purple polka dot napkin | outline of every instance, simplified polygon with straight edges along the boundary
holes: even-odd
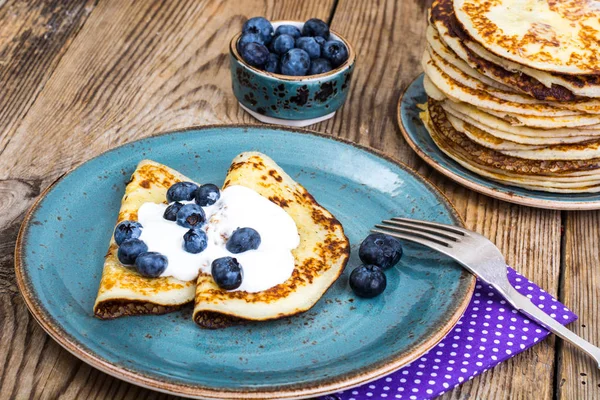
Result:
[[[321,400],[403,399],[410,400],[418,400],[434,398],[473,378],[509,358],[531,347],[549,335],[549,332],[514,309],[490,286],[478,279],[473,298],[464,314],[451,332],[436,346],[419,359],[388,376],[360,387],[321,397]],[[565,325],[576,320],[577,316],[546,292],[508,266],[508,277],[511,283],[518,291],[531,299],[537,306],[559,322]]]

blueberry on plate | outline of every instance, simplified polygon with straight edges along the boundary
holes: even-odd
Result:
[[[255,250],[260,246],[261,240],[260,234],[252,228],[245,227],[243,228],[239,228],[234,231],[228,240],[226,244],[226,248],[230,253],[236,254],[244,252],[250,250]]]
[[[317,36],[322,37],[328,41],[330,34],[329,26],[325,22],[321,20],[316,18],[312,18],[307,21],[304,25],[302,31],[302,36],[308,36],[312,37]]]
[[[176,221],[178,225],[190,229],[203,226],[206,221],[206,217],[204,212],[201,206],[192,203],[184,205],[178,212]]]
[[[220,190],[216,185],[212,184],[205,184],[200,186],[197,190],[195,194],[195,202],[199,205],[203,207],[212,205],[218,201],[220,197]]]
[[[179,202],[175,202],[171,204],[165,209],[165,210],[163,214],[163,218],[170,221],[176,221],[178,212],[183,206],[183,204]]]
[[[119,223],[115,229],[114,234],[114,238],[117,245],[121,245],[125,240],[131,239],[135,239],[139,238],[142,232],[142,226],[139,222],[135,221],[126,220]]]
[[[311,65],[309,72],[310,75],[313,75],[325,73],[331,71],[332,69],[331,63],[327,60],[323,58],[319,58],[312,60]]]
[[[333,67],[337,67],[344,63],[348,58],[348,52],[347,48],[343,42],[335,40],[331,40],[326,42],[323,46],[322,53],[323,57],[329,60]]]
[[[291,25],[279,25],[275,31],[275,36],[286,34],[291,36],[295,39],[299,38],[301,36],[301,32],[300,29],[295,26]]]
[[[214,282],[221,288],[227,290],[232,290],[237,288],[241,285],[243,278],[243,271],[242,267],[236,259],[232,257],[223,257],[214,260],[211,265],[211,272]]]
[[[403,253],[401,242],[397,239],[388,235],[380,233],[375,233],[368,235],[361,244],[359,250],[359,257],[364,263],[376,265],[383,269],[387,269],[398,263]]]
[[[254,17],[245,22],[242,29],[243,34],[253,33],[259,35],[262,39],[264,44],[269,44],[271,41],[274,34],[274,29],[272,25],[268,20],[263,17]]]
[[[387,283],[386,277],[382,269],[374,265],[361,265],[352,271],[350,275],[349,282],[350,286],[356,295],[365,298],[371,298],[380,294],[385,290]]]
[[[265,71],[278,74],[281,73],[280,64],[280,59],[278,55],[274,53],[270,53],[269,58],[267,62],[263,67]]]
[[[306,51],[311,59],[319,58],[321,55],[321,47],[313,37],[302,37],[296,40],[296,48],[302,49],[302,50]]]
[[[281,60],[281,70],[282,74],[290,76],[302,76],[306,75],[310,67],[310,58],[308,54],[305,50],[299,49],[293,49],[284,54]]]
[[[117,257],[122,264],[126,265],[130,265],[134,264],[136,259],[140,254],[148,251],[147,245],[142,241],[138,239],[129,239],[122,242],[119,248],[117,253]]]
[[[249,43],[243,47],[241,51],[241,55],[244,61],[250,65],[256,67],[261,68],[265,65],[268,60],[269,56],[269,51],[266,46],[258,43]]]
[[[243,47],[250,43],[255,43],[264,44],[264,42],[259,34],[249,33],[247,34],[243,34],[238,41],[237,45],[237,49],[240,54]]]
[[[321,47],[321,49],[326,42],[326,38],[325,40],[324,38],[319,36],[315,36],[314,38],[315,40]]]
[[[144,252],[139,254],[135,261],[135,265],[137,270],[139,274],[145,277],[154,278],[159,277],[166,269],[168,265],[168,261],[167,257],[157,252]]]
[[[274,40],[272,44],[272,50],[277,54],[281,55],[286,53],[290,50],[295,47],[295,40],[292,36],[285,34],[277,36]]]
[[[168,189],[166,197],[169,204],[176,201],[189,201],[193,200],[195,191],[199,186],[192,182],[178,182],[173,185]]]
[[[196,254],[201,252],[206,249],[208,240],[207,235],[203,230],[198,228],[194,228],[185,233],[183,237],[184,241],[184,250],[189,253]]]

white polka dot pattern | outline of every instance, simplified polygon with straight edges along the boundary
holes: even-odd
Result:
[[[431,399],[438,396],[532,346],[549,335],[550,333],[515,310],[490,286],[478,280],[474,295],[466,311],[457,324],[439,344],[414,362],[391,374],[367,385],[322,397],[321,400],[404,399],[411,400]],[[547,293],[508,266],[508,276],[511,283],[519,292],[527,296],[542,310],[564,325],[576,320],[577,316]]]

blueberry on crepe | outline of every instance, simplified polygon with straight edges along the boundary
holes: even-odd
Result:
[[[145,277],[154,278],[159,277],[166,269],[168,265],[167,257],[157,252],[144,252],[137,257],[135,261],[135,265],[138,272],[141,275]]]
[[[167,207],[163,215],[163,218],[170,221],[176,221],[177,217],[177,214],[179,211],[183,206],[183,204],[179,202],[174,202]]]
[[[229,257],[222,257],[213,261],[211,267],[211,274],[216,284],[221,288],[227,290],[233,290],[237,288],[241,285],[243,278],[243,271],[241,266],[235,258]]]
[[[177,217],[176,221],[178,225],[190,229],[196,227],[201,227],[206,221],[206,217],[202,207],[196,204],[186,204],[180,208],[180,209],[177,213]]]
[[[117,255],[120,262],[124,265],[133,265],[138,255],[144,252],[149,251],[147,245],[142,241],[138,239],[129,239],[122,242],[118,250]]]
[[[184,250],[189,253],[196,254],[201,252],[205,250],[208,243],[208,239],[206,233],[202,229],[194,228],[186,232],[183,237],[184,241]]]
[[[195,203],[203,207],[212,205],[218,201],[220,197],[220,190],[216,185],[212,184],[204,184],[199,187],[196,191],[195,196]]]
[[[176,201],[190,201],[194,199],[194,194],[198,187],[195,183],[189,182],[178,182],[173,185],[168,189],[166,197],[169,203]]]
[[[114,232],[114,236],[115,242],[119,245],[126,240],[140,238],[142,226],[139,222],[126,220],[118,224]]]
[[[234,231],[228,241],[227,240],[226,249],[230,252],[236,254],[251,250],[258,249],[259,245],[260,247],[261,239],[260,234],[255,230],[248,227],[239,228]]]

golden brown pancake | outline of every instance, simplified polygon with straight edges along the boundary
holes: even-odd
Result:
[[[491,1],[471,0],[453,0],[454,13],[462,27],[472,39],[494,54],[532,68],[545,71],[576,75],[587,74],[600,74],[600,10],[596,1],[584,0],[555,1],[499,0]]]
[[[452,0],[435,0],[432,5],[430,21],[437,29],[443,42],[449,46],[458,56],[479,72],[501,83],[541,100],[558,101],[570,101],[577,100],[579,96],[588,97],[600,97],[600,75],[570,75],[555,73],[534,69],[495,55],[473,40],[458,21],[454,13]]]
[[[295,221],[300,237],[300,245],[292,252],[295,259],[295,266],[292,276],[286,281],[268,290],[256,293],[250,293],[243,291],[227,291],[219,288],[209,274],[200,274],[197,283],[193,320],[204,328],[221,328],[240,321],[260,321],[276,319],[301,313],[311,308],[343,271],[349,257],[350,247],[340,222],[314,199],[309,193],[270,158],[254,151],[241,154],[234,159],[227,175],[224,186],[240,185],[248,187],[282,207]]]
[[[431,122],[430,127],[434,128],[430,133],[435,140],[444,143],[443,150],[454,150],[464,152],[465,157],[475,164],[521,175],[533,175],[547,174],[563,176],[574,172],[598,170],[600,166],[600,158],[585,160],[532,160],[510,156],[478,144],[471,140],[463,133],[456,130],[447,119],[445,111],[437,101],[429,99],[428,105],[429,118]]]
[[[96,301],[94,307],[94,313],[98,318],[107,319],[130,315],[155,314],[162,314],[173,311],[194,299],[195,281],[183,282],[172,277],[148,278],[139,275],[136,270],[122,265],[117,258],[118,247],[112,236],[105,260],[104,267]],[[116,225],[125,220],[137,221],[137,212],[140,206],[147,202],[161,203],[166,201],[166,192],[174,183],[182,181],[191,181],[187,177],[164,165],[148,160],[143,160],[138,165],[126,187]]]

